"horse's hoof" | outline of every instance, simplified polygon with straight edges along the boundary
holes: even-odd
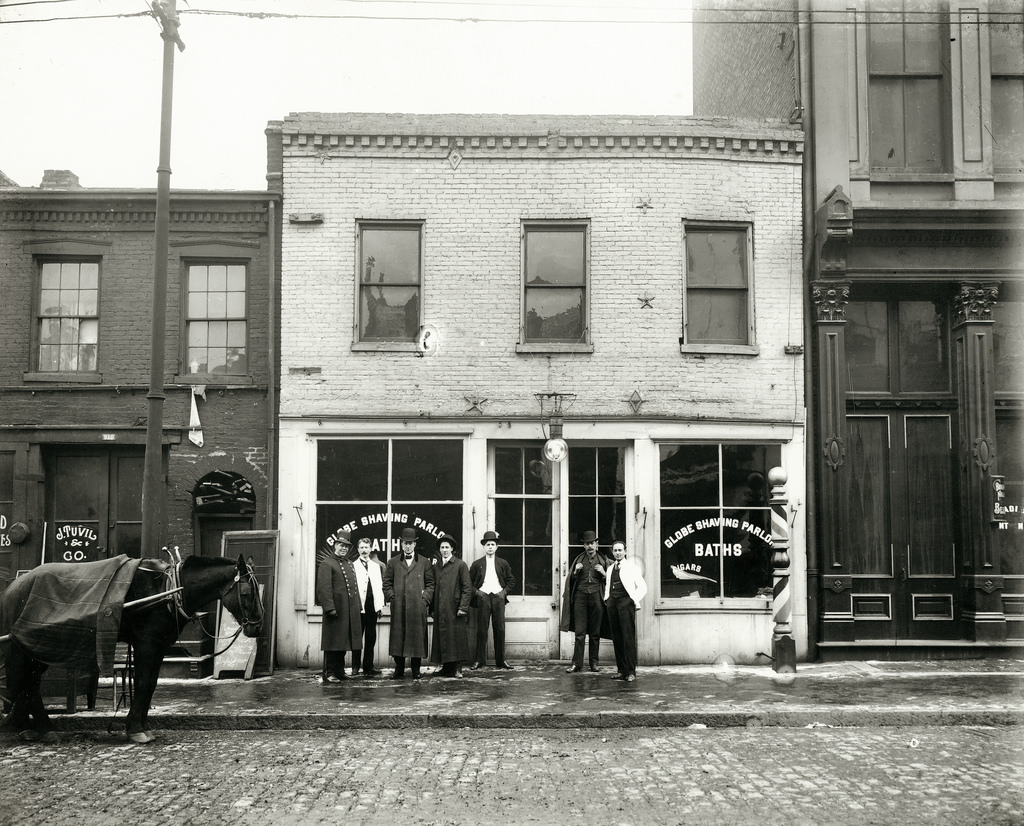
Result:
[[[136,744],[146,744],[153,741],[155,738],[153,734],[149,732],[143,731],[144,732],[128,733],[128,739],[129,741]]]
[[[21,740],[27,742],[37,742],[40,738],[39,733],[31,729],[27,729],[19,732],[18,737]]]

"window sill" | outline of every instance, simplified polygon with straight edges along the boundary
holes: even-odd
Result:
[[[210,373],[206,374],[184,374],[172,376],[173,384],[185,386],[205,385],[228,386],[249,385],[254,384],[253,376],[246,374],[233,374]]]
[[[654,608],[655,615],[664,614],[678,614],[706,612],[711,611],[729,613],[743,613],[748,614],[771,613],[771,601],[767,596],[761,597],[735,598],[703,598],[696,596],[679,598],[656,600]]]
[[[517,343],[515,352],[524,354],[579,353],[594,353],[593,343],[549,342],[532,342],[528,343]]]
[[[24,372],[22,381],[29,382],[54,383],[100,384],[103,380],[102,373],[98,372]]]
[[[884,183],[889,182],[918,183],[954,183],[954,175],[950,173],[941,173],[909,170],[885,172],[885,171],[872,170],[869,174],[869,179],[874,182]]]
[[[707,355],[729,355],[758,356],[760,351],[757,345],[702,344],[692,344],[688,343],[679,345],[681,354],[702,356]]]
[[[414,341],[367,341],[365,342],[354,342],[351,346],[351,352],[405,352],[418,354],[419,352]]]

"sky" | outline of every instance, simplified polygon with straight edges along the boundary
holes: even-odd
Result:
[[[265,126],[294,112],[357,112],[689,115],[692,109],[688,0],[256,0],[177,0],[184,52],[175,51],[171,151],[171,188],[265,190]],[[83,186],[97,188],[156,188],[159,151],[163,42],[146,0],[0,0],[0,170],[21,186],[38,186],[46,169],[70,169]]]

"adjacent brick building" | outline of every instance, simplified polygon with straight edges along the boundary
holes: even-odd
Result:
[[[642,564],[651,590],[638,619],[642,662],[712,661],[724,654],[749,663],[771,648],[771,549],[766,472],[781,465],[793,508],[794,629],[803,652],[807,621],[802,611],[804,463],[803,339],[800,218],[802,134],[784,122],[667,118],[293,114],[268,128],[271,187],[283,191],[279,514],[282,544],[278,602],[278,658],[283,666],[318,664],[321,611],[312,598],[316,556],[340,529],[371,538],[381,561],[397,550],[400,528],[416,527],[422,552],[432,553],[442,531],[456,535],[467,562],[479,556],[482,532],[495,528],[518,581],[510,600],[507,648],[511,657],[565,657],[572,640],[558,631],[558,605],[566,570],[585,530],[596,530],[605,549],[618,538]],[[386,625],[377,660],[387,660]]]
[[[141,548],[142,488],[151,333],[155,191],[84,189],[72,173],[48,171],[40,188],[11,187],[0,190],[0,479],[0,589],[18,573],[46,561],[83,561],[120,554],[158,556],[161,548]],[[274,390],[273,296],[277,288],[273,229],[277,196],[254,192],[181,192],[171,195],[163,436],[167,508],[162,541],[187,553],[218,555],[224,530],[263,529],[273,522]],[[190,655],[200,657],[196,640]]]

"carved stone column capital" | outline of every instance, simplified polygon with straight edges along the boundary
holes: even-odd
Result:
[[[958,291],[954,299],[954,327],[968,323],[993,322],[993,308],[998,298],[999,291],[998,284],[983,284],[966,282],[960,284]]]
[[[814,304],[817,322],[846,322],[846,307],[849,300],[850,286],[849,282],[815,281],[812,285],[812,300]]]

